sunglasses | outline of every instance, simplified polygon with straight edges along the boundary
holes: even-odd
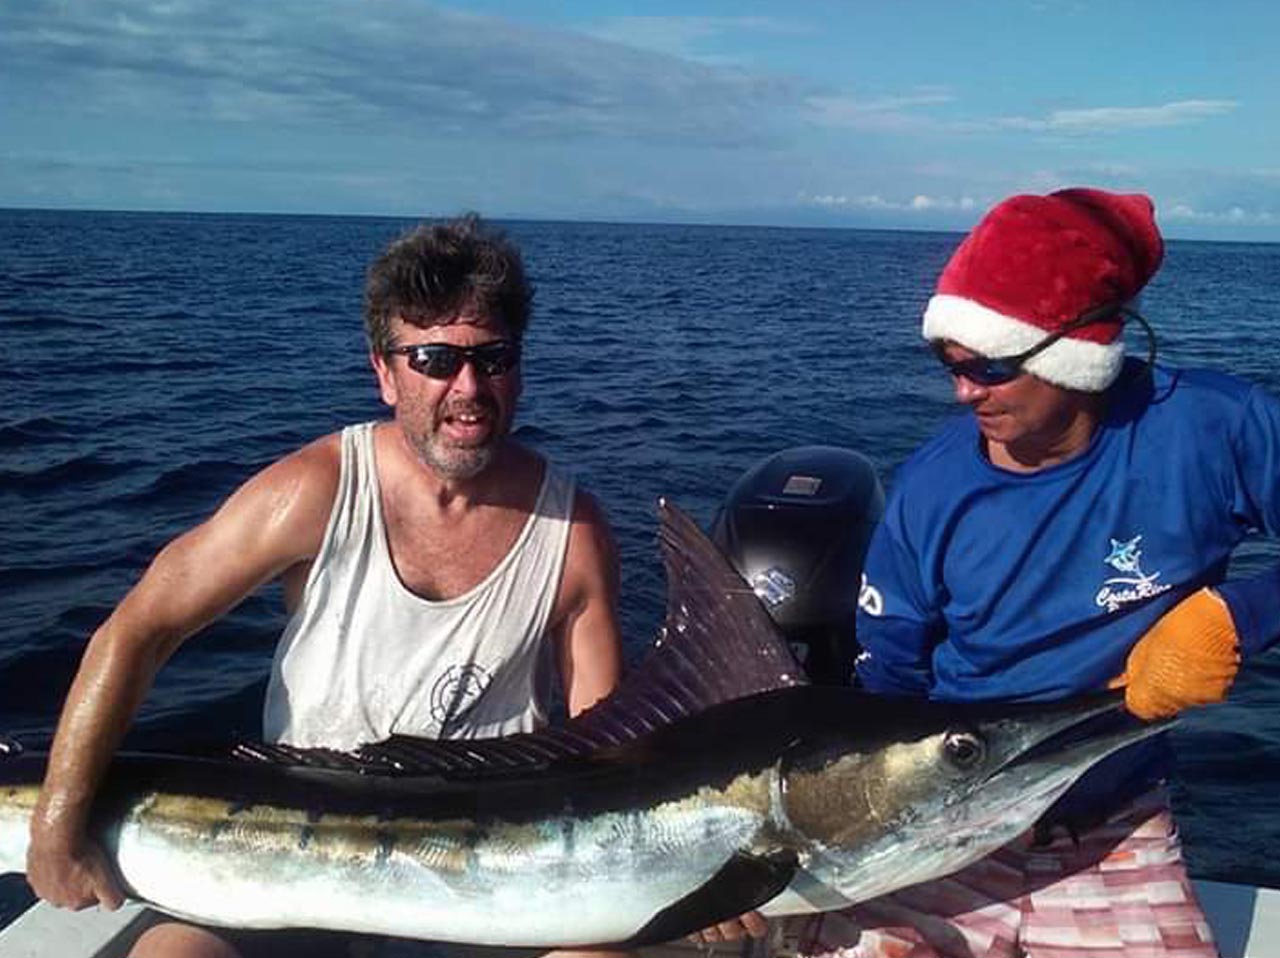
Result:
[[[445,343],[412,344],[388,348],[387,354],[405,355],[410,369],[429,378],[443,380],[452,378],[460,371],[464,363],[470,363],[477,375],[488,378],[502,376],[513,368],[519,361],[521,353],[520,343],[510,340],[498,340],[471,347],[463,347]]]
[[[1139,320],[1151,338],[1151,360],[1154,360],[1154,335],[1146,321],[1134,310],[1114,304],[1106,304],[1084,313],[1024,351],[1014,355],[998,357],[977,356],[960,360],[948,360],[942,340],[930,343],[935,355],[953,377],[963,378],[976,385],[984,387],[1003,385],[1023,375],[1026,363],[1074,330],[1111,317],[1118,313]]]
[[[976,356],[972,358],[959,360],[950,360],[946,357],[944,347],[939,343],[935,343],[932,347],[936,356],[952,377],[964,379],[978,386],[989,387],[1001,385],[1010,382],[1023,374],[1023,363],[1031,357],[1022,354],[1006,357],[990,357]]]

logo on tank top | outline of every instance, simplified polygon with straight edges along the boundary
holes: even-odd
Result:
[[[1141,551],[1138,547],[1143,536],[1139,535],[1127,540],[1110,539],[1110,552],[1103,562],[1121,574],[1106,579],[1095,598],[1096,605],[1110,612],[1115,612],[1124,605],[1148,599],[1169,590],[1172,586],[1156,581],[1160,578],[1161,572],[1145,573],[1141,567]]]
[[[431,715],[439,727],[438,737],[445,738],[452,737],[465,724],[470,711],[492,682],[493,676],[489,670],[474,663],[452,665],[436,679],[430,694]]]

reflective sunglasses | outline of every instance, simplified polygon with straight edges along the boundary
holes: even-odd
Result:
[[[987,387],[1003,385],[1022,375],[1027,362],[1076,329],[1109,318],[1117,313],[1137,319],[1148,333],[1149,341],[1148,367],[1154,361],[1155,338],[1150,326],[1142,316],[1130,308],[1114,304],[1106,304],[1086,312],[1024,351],[1014,355],[998,357],[977,356],[961,360],[947,360],[942,340],[930,343],[935,355],[953,377],[963,378],[976,385]]]
[[[387,354],[405,355],[410,369],[429,378],[442,380],[452,378],[460,371],[464,363],[470,363],[477,375],[488,378],[502,376],[513,368],[519,361],[521,353],[520,343],[509,340],[497,340],[472,347],[463,347],[445,343],[432,343],[405,345],[388,348]]]
[[[1006,357],[988,357],[980,356],[959,360],[950,360],[946,357],[944,345],[935,342],[932,347],[937,358],[944,366],[952,377],[965,379],[978,386],[991,387],[1005,384],[1023,375],[1023,364],[1031,357],[1025,353]]]

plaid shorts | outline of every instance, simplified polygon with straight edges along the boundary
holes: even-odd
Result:
[[[1187,875],[1178,836],[1163,791],[1146,794],[1102,824],[1072,837],[1065,833],[1039,837],[1030,832],[982,860],[946,878],[908,888],[842,910],[790,920],[787,934],[798,954],[810,958],[1180,958],[1216,958],[1218,952]]]

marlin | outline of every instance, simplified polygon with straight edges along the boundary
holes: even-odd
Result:
[[[433,741],[398,736],[348,753],[247,743],[222,756],[122,754],[114,759],[96,804],[91,829],[132,896],[174,916],[243,928],[316,927],[476,944],[520,946],[637,945],[667,941],[755,908],[775,916],[833,909],[952,873],[998,848],[1032,825],[1085,770],[1103,757],[1164,728],[1127,717],[1118,692],[1050,705],[954,705],[878,698],[849,688],[810,686],[758,599],[692,521],[662,500],[660,535],[669,587],[665,622],[648,656],[613,696],[562,726],[498,739]],[[44,758],[9,744],[0,759],[0,873],[24,869],[28,822],[44,767]]]

